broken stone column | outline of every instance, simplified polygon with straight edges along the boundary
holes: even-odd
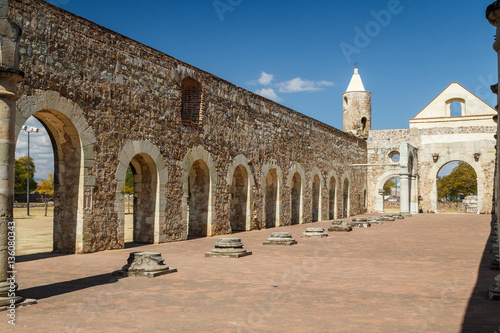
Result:
[[[495,260],[493,260],[493,261],[490,267],[491,267],[492,270],[499,270],[500,268],[500,262],[499,255],[497,255]]]
[[[19,41],[21,32],[18,26],[9,19],[9,0],[0,0],[0,307],[15,305],[23,302],[23,298],[18,295],[14,297],[8,297],[10,292],[17,290],[17,285],[15,281],[15,273],[9,273],[14,270],[9,264],[9,257],[15,257],[9,254],[9,237],[14,238],[15,229],[12,224],[13,220],[14,171],[15,149],[16,140],[15,133],[15,103],[18,99],[16,86],[18,82],[22,81],[23,74],[19,69]]]
[[[353,218],[351,223],[349,224],[354,228],[366,228],[371,227],[371,224],[369,223],[367,218]]]
[[[206,257],[219,257],[238,258],[250,255],[253,253],[243,248],[243,244],[240,238],[218,238],[215,244],[215,248],[205,254]]]
[[[164,264],[164,258],[162,258],[161,253],[155,252],[148,252],[134,252],[130,253],[128,260],[126,265],[122,267],[122,270],[114,272],[113,275],[120,275],[126,277],[135,277],[152,278],[170,273],[177,272],[177,268],[171,268]]]
[[[289,245],[289,246],[298,244],[297,243],[297,241],[292,237],[291,233],[287,232],[272,232],[270,236],[263,244],[264,245]]]
[[[492,300],[497,298],[500,297],[500,275],[498,275],[495,279],[496,283],[492,284],[490,287],[489,295],[489,299]]]
[[[381,215],[381,221],[394,221],[396,220],[395,216],[391,215]]]
[[[370,217],[366,220],[370,223],[373,224],[383,224],[383,223],[380,217]]]
[[[309,238],[314,237],[321,238],[330,236],[329,235],[329,234],[325,232],[324,228],[307,228],[305,232],[300,236]]]
[[[352,228],[348,221],[344,220],[341,220],[337,221],[333,221],[331,226],[328,229],[329,232],[351,232],[352,230]]]

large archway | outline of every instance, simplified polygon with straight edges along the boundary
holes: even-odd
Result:
[[[79,253],[86,252],[90,249],[84,248],[84,236],[91,237],[83,226],[89,222],[88,214],[92,209],[92,195],[95,179],[92,175],[95,137],[80,108],[69,100],[52,91],[37,91],[35,96],[24,96],[17,102],[16,115],[16,138],[19,134],[22,126],[30,116],[35,117],[46,129],[53,147],[54,159],[54,188],[53,251],[61,253]]]
[[[316,222],[320,220],[321,218],[321,180],[318,174],[315,174],[313,178],[312,187],[312,222]]]
[[[336,203],[337,205],[336,192],[336,181],[335,177],[331,176],[329,183],[329,199],[328,218],[331,220],[336,218],[337,214],[337,210]]]
[[[117,222],[118,238],[122,247],[125,242],[142,243],[159,243],[165,241],[165,236],[160,234],[160,221],[165,221],[165,211],[166,207],[165,198],[168,179],[168,171],[163,158],[157,146],[146,140],[139,141],[127,141],[122,148],[118,160],[118,164],[115,176],[117,183],[115,205],[115,211],[117,215]],[[125,191],[127,171],[130,167],[133,178],[133,215],[126,218],[125,213],[128,209],[125,204]],[[132,229],[129,235],[127,229]]]
[[[238,165],[233,174],[231,189],[231,200],[230,223],[232,232],[244,231],[247,230],[247,223],[249,211],[249,176],[247,170],[243,165]]]
[[[271,169],[267,174],[265,180],[265,191],[264,195],[265,203],[265,224],[266,228],[272,228],[277,226],[277,213],[278,191],[278,175],[276,169]]]
[[[343,217],[346,218],[350,216],[350,183],[348,178],[345,178],[343,184]]]
[[[302,178],[297,171],[292,177],[291,194],[291,225],[302,223]]]
[[[188,197],[187,201],[188,209],[188,237],[204,237],[208,235],[208,218],[209,208],[210,186],[210,176],[207,164],[202,160],[196,160],[193,164],[189,172],[188,179]]]
[[[383,188],[384,194],[383,193],[384,202],[383,206],[385,212],[396,213],[400,213],[401,201],[401,188],[400,184],[401,184],[399,176],[394,176],[384,182]]]
[[[437,195],[437,208],[436,212],[443,213],[478,213],[478,190],[477,175],[473,167],[465,161],[452,161],[443,165],[438,172],[436,177]]]

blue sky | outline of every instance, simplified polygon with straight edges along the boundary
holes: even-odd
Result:
[[[346,89],[353,72],[353,63],[357,62],[366,89],[372,92],[372,129],[408,128],[408,119],[413,117],[450,83],[457,81],[491,105],[496,105],[496,96],[490,93],[489,86],[496,82],[497,64],[492,46],[495,29],[485,19],[484,10],[493,0],[465,1],[395,0],[347,1],[325,0],[306,1],[300,0],[275,1],[261,0],[153,0],[134,1],[125,0],[51,0],[54,4],[252,91],[271,97],[286,106],[338,128],[342,129],[342,94]]]

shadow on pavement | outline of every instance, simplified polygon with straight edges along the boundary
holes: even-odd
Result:
[[[24,297],[33,298],[37,300],[44,299],[85,289],[101,285],[116,283],[121,278],[118,278],[109,273],[99,275],[73,280],[57,283],[29,288],[20,290],[19,294]]]
[[[463,322],[462,327],[462,333],[483,332],[493,332],[499,328],[500,324],[500,300],[490,300],[488,299],[490,285],[495,282],[495,278],[500,272],[497,270],[493,270],[489,267],[495,258],[495,256],[491,251],[493,243],[491,240],[493,236],[493,230],[486,242],[482,258],[478,271],[478,278],[469,302]],[[492,231],[493,229],[493,221],[492,223]]]

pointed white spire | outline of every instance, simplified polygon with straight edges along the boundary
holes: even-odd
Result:
[[[357,68],[355,68],[354,71],[354,73],[352,77],[349,85],[346,92],[362,92],[366,91],[363,84]]]

